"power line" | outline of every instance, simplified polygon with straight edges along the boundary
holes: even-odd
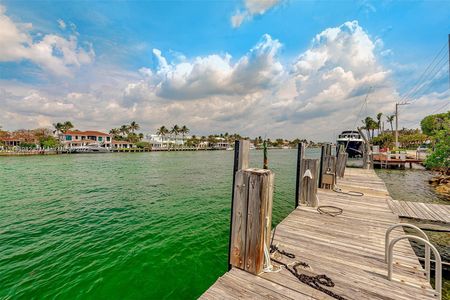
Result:
[[[411,96],[410,94],[410,98],[412,98],[416,96],[422,88],[430,84],[443,68],[445,66],[446,66],[449,60],[448,59],[442,63],[436,70],[434,74],[432,76],[428,81],[429,82],[424,82]],[[441,58],[440,63],[442,60]],[[445,58],[445,57],[446,56],[442,57]],[[433,70],[435,69],[434,67]],[[435,66],[437,66],[436,64]],[[413,99],[412,101],[414,101]]]
[[[433,82],[433,81],[446,64],[450,61],[449,60],[445,60],[440,66],[428,81],[429,82],[425,83],[411,95],[411,98],[415,97],[421,90],[421,89],[425,88],[426,89],[422,90],[422,93],[424,93],[430,89],[431,87],[430,83]],[[414,102],[419,100],[421,98],[418,98],[410,100],[410,103]],[[405,102],[400,102],[403,103]]]
[[[442,106],[430,113],[427,113],[427,115],[432,115],[437,113],[446,107],[450,105],[450,100]],[[415,121],[407,121],[403,123],[403,125],[407,125],[412,124],[417,122]]]
[[[436,113],[440,111],[449,105],[450,105],[450,99],[448,102],[441,107],[431,113],[431,115]]]
[[[400,100],[400,102],[406,100],[407,97],[409,96],[422,80],[425,76],[430,68],[441,54],[446,47],[447,43],[445,42],[441,49],[439,51],[421,75],[410,90],[404,94]]]

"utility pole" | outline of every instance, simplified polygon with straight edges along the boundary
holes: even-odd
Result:
[[[403,103],[396,103],[395,116],[396,121],[395,128],[395,144],[396,148],[399,148],[398,135],[398,106],[402,105],[406,105],[410,103],[405,102]]]

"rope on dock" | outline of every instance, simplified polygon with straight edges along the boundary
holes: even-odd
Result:
[[[333,206],[319,206],[317,209],[317,211],[321,214],[325,214],[330,216],[335,217],[342,214],[343,213],[343,209],[339,207]]]
[[[281,266],[285,268],[292,274],[301,282],[336,299],[341,300],[346,300],[346,298],[335,293],[323,287],[323,286],[330,287],[334,287],[335,285],[331,278],[324,274],[320,274],[315,276],[311,276],[301,273],[299,273],[298,268],[300,266],[304,268],[309,268],[310,266],[306,262],[298,261],[296,262],[290,267],[291,264],[287,264],[274,258],[270,258],[271,260],[280,265],[280,269],[277,271],[281,270]],[[289,258],[293,259],[296,257],[295,254],[279,249],[278,245],[273,245],[273,241],[276,229],[276,226],[273,231],[272,236],[270,247],[270,254],[277,252]]]
[[[297,262],[291,267],[287,264],[272,257],[271,260],[280,265],[284,267],[292,274],[301,282],[334,298],[340,300],[347,300],[345,298],[323,287],[323,286],[330,287],[334,287],[335,285],[331,278],[324,274],[320,274],[315,276],[311,276],[301,273],[299,273],[298,268],[299,266],[304,267],[309,267],[308,263],[302,262]],[[290,258],[295,258],[294,254],[281,250],[276,246],[271,245],[271,253],[278,252],[281,254]]]
[[[334,192],[348,195],[353,196],[364,196],[364,193],[355,191],[350,191],[346,192],[342,191],[342,189],[336,186],[333,189]]]

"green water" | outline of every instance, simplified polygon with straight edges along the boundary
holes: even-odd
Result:
[[[217,151],[213,152],[184,152],[93,154],[22,157],[0,157],[0,299],[16,298],[143,299],[179,298],[192,299],[202,294],[227,268],[231,180],[233,151]],[[276,174],[273,220],[276,224],[293,209],[294,202],[296,150],[272,150],[270,154],[270,165]],[[252,166],[261,166],[262,151],[251,151]]]
[[[0,157],[0,299],[18,298],[109,299],[194,299],[203,293],[227,268],[227,263],[233,151],[212,151],[208,152],[181,152],[92,154],[24,157]],[[296,150],[270,150],[269,155],[270,168],[275,172],[275,189],[273,215],[275,225],[292,211],[294,204]],[[260,167],[262,163],[262,151],[251,151],[251,166]],[[308,149],[308,157],[318,157],[317,149]],[[385,179],[395,174],[381,173],[381,177]],[[406,197],[411,191],[397,191]]]

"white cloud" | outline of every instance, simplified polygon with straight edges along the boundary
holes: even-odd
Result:
[[[32,23],[15,23],[11,18],[6,15],[6,8],[0,5],[0,45],[0,62],[17,62],[23,60],[29,60],[41,67],[42,69],[47,70],[54,74],[68,76],[72,74],[71,69],[80,67],[81,65],[90,63],[94,60],[95,55],[92,45],[88,44],[86,49],[79,46],[76,35],[71,35],[68,39],[54,34],[47,34],[34,41],[31,33]]]
[[[232,27],[236,28],[239,27],[248,16],[247,12],[244,12],[238,11],[231,17],[231,21]]]
[[[154,49],[153,52],[158,62],[158,68],[155,75],[151,77],[150,83],[154,84],[154,90],[157,95],[163,98],[172,99],[190,99],[203,98],[212,95],[228,94],[233,95],[241,95],[251,93],[257,91],[271,88],[276,84],[283,72],[283,66],[277,59],[277,55],[281,45],[278,40],[274,40],[268,35],[264,35],[260,42],[245,55],[239,59],[236,63],[232,63],[232,58],[229,54],[221,55],[214,54],[203,57],[198,57],[189,62],[188,61],[175,64],[169,64],[159,49]]]
[[[245,0],[245,6],[249,13],[253,15],[259,14],[263,14],[268,10],[276,5],[280,3],[280,0]]]
[[[244,4],[245,8],[243,11],[237,10],[234,15],[231,16],[231,21],[232,27],[236,28],[240,26],[245,20],[250,20],[256,15],[262,15],[275,6],[279,4],[282,0],[244,0]]]
[[[285,108],[285,112],[277,116],[278,120],[286,120],[303,125],[310,123],[320,122],[320,120],[327,119],[333,124],[333,129],[337,126],[342,129],[353,128],[355,123],[360,125],[357,115],[366,94],[370,92],[368,107],[363,113],[372,115],[393,103],[396,92],[388,79],[390,72],[384,68],[376,59],[375,46],[367,33],[361,28],[357,22],[352,21],[335,28],[328,28],[319,34],[313,39],[311,48],[299,56],[293,64],[291,75],[297,87],[296,101]],[[315,132],[327,130],[317,125]],[[362,119],[365,116],[358,116]]]
[[[243,56],[234,59],[228,54],[212,53],[206,56],[169,60],[157,48],[153,52],[159,66],[154,69],[144,67],[132,73],[113,69],[95,68],[95,74],[85,74],[86,81],[96,83],[65,86],[66,92],[14,85],[10,82],[0,81],[0,106],[3,112],[0,116],[0,123],[5,128],[15,128],[32,127],[57,121],[70,120],[81,129],[93,129],[106,130],[135,119],[144,130],[154,132],[160,125],[186,124],[194,134],[208,134],[216,132],[239,132],[243,135],[293,138],[298,137],[316,140],[330,140],[341,130],[354,128],[367,115],[375,116],[376,112],[391,113],[398,95],[391,78],[392,72],[381,64],[377,58],[381,56],[383,49],[382,42],[373,38],[356,22],[347,22],[338,27],[325,29],[314,37],[308,50],[301,53],[291,62],[283,65],[279,59],[281,43],[267,35]],[[418,126],[420,119],[445,103],[449,92],[425,95],[401,112],[403,122],[409,122],[410,126]],[[361,115],[357,115],[368,91],[368,105],[363,107]],[[66,61],[76,65],[77,58],[67,54]]]
[[[59,28],[63,30],[66,29],[66,22],[65,24],[64,20],[61,19],[57,20]]]

